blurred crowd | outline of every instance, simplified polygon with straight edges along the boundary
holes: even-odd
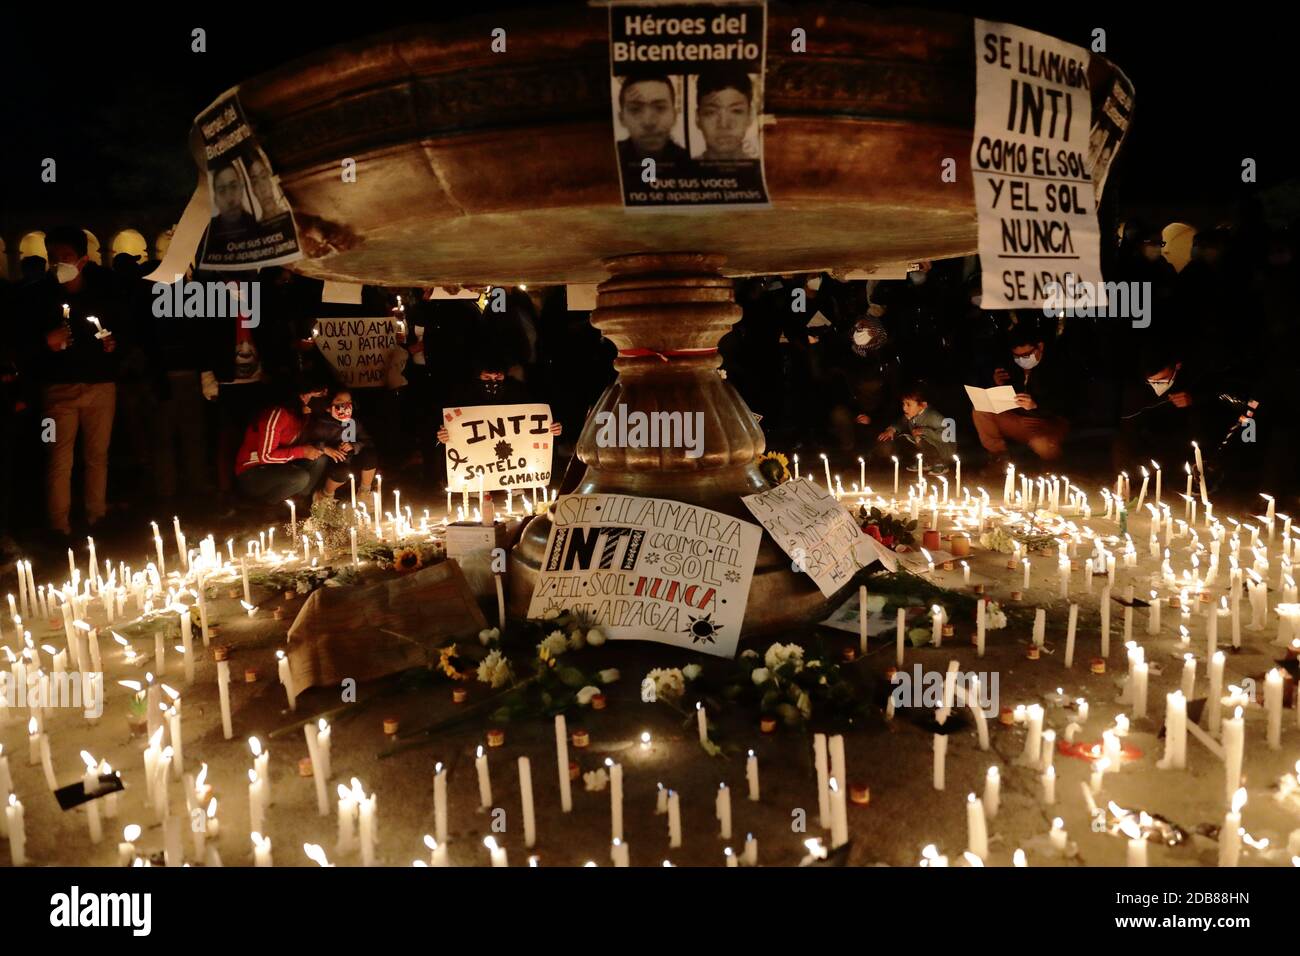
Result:
[[[56,545],[143,506],[158,515],[194,509],[223,514],[288,493],[335,493],[348,475],[382,473],[441,493],[446,469],[438,435],[443,406],[546,401],[562,426],[558,475],[591,407],[614,378],[614,348],[588,323],[588,312],[569,310],[564,287],[511,288],[493,306],[484,290],[366,288],[352,314],[400,318],[399,354],[384,387],[344,390],[313,342],[313,326],[330,311],[319,282],[276,267],[248,275],[191,276],[196,280],[260,282],[259,320],[251,329],[237,317],[179,319],[155,315],[151,264],[121,255],[107,268],[88,260],[84,232],[62,226],[46,233],[47,259],[26,258],[19,281],[0,286],[0,378],[4,457],[0,465],[0,552],[15,552],[14,529]],[[1074,473],[1136,467],[1150,459],[1180,471],[1192,439],[1206,451],[1216,483],[1242,482],[1292,497],[1297,489],[1295,364],[1300,278],[1293,231],[1268,227],[1257,217],[1202,230],[1180,271],[1168,261],[1160,231],[1130,222],[1102,253],[1106,278],[1149,290],[1149,322],[984,309],[978,257],[918,263],[902,279],[847,281],[832,274],[749,277],[735,281],[742,318],[721,340],[722,372],[749,404],[773,449],[850,463],[860,455],[911,461],[919,451],[938,473],[958,454],[973,474],[1020,458],[1036,470]],[[976,411],[966,387],[1010,386],[1014,407]]]

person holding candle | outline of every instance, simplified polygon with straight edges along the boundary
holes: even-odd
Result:
[[[343,387],[335,387],[328,392],[325,408],[309,417],[298,440],[322,448],[337,448],[345,454],[341,460],[330,457],[323,485],[316,493],[317,498],[330,498],[345,484],[349,483],[349,476],[359,473],[361,478],[355,493],[362,497],[369,497],[377,468],[378,456],[375,444],[362,424],[353,415],[354,404],[351,391]]]
[[[117,398],[116,380],[119,365],[114,331],[127,323],[129,293],[119,277],[89,260],[86,233],[76,226],[58,226],[45,235],[51,270],[47,276],[25,288],[17,310],[34,381],[41,384],[42,417],[53,420],[46,475],[48,528],[55,536],[70,536],[71,483],[76,444],[80,439],[84,469],[83,501],[86,522],[92,529],[105,516],[109,449]],[[98,327],[88,319],[89,315],[97,319]]]
[[[309,493],[320,483],[329,465],[346,461],[348,453],[337,446],[320,447],[302,439],[311,399],[324,393],[324,388],[305,378],[295,383],[290,394],[284,395],[281,401],[262,411],[247,429],[235,462],[236,483],[241,493],[248,498],[267,504],[278,504],[289,498]]]

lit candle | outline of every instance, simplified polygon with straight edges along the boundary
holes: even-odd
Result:
[[[976,636],[977,654],[978,657],[983,657],[985,649],[986,613],[986,603],[983,598],[978,598],[976,608],[976,618],[977,632]]]
[[[128,867],[132,866],[135,856],[135,842],[141,834],[141,827],[136,824],[130,824],[123,828],[123,842],[118,844],[118,856],[119,866]]]
[[[1054,766],[1048,766],[1046,770],[1040,775],[1040,782],[1042,790],[1042,802],[1046,805],[1052,805],[1056,802],[1055,789],[1055,780],[1056,776]]]
[[[1233,794],[1230,811],[1226,814],[1219,836],[1219,867],[1237,867],[1239,860],[1241,845],[1241,811],[1247,800],[1247,794],[1245,788],[1238,787]]]
[[[1134,719],[1145,717],[1147,709],[1147,697],[1149,665],[1144,661],[1135,661],[1132,666],[1131,680],[1133,685],[1132,706],[1132,712]]]
[[[289,507],[291,515],[290,530],[289,534],[290,542],[297,538],[296,509],[296,503],[291,499],[287,499],[286,503]]]
[[[319,730],[317,725],[309,720],[304,726],[304,733],[312,766],[314,783],[318,802],[318,812],[320,816],[328,816],[329,806],[325,770],[320,753]]]
[[[518,762],[524,833],[524,843],[527,848],[535,846],[536,832],[533,793],[530,762],[528,757],[520,756]],[[617,786],[619,791],[618,806],[618,830],[621,831],[622,796],[622,780],[621,765],[615,765],[617,770]]]
[[[1282,672],[1276,666],[1267,673],[1265,681],[1265,706],[1267,714],[1267,737],[1269,749],[1274,750],[1280,750],[1283,692]]]
[[[755,753],[751,748],[748,752],[746,768],[746,776],[748,787],[748,798],[752,801],[758,801],[760,798],[760,791],[758,763]]]
[[[269,837],[263,837],[259,831],[254,831],[251,835],[251,839],[254,845],[254,867],[272,867],[272,843]]]
[[[8,797],[8,806],[6,810],[6,817],[12,865],[16,867],[26,865],[24,809],[22,804],[12,792]]]
[[[354,824],[357,814],[357,802],[351,789],[340,783],[337,787],[338,800],[337,807],[338,836],[336,846],[339,853],[348,852],[353,848],[355,841],[355,829]]]
[[[1028,558],[1024,558],[1022,561],[1023,567],[1023,574],[1022,589],[1027,592],[1030,586],[1030,580],[1031,566]]]
[[[489,809],[492,805],[492,796],[489,772],[488,760],[483,747],[479,745],[476,751],[475,768],[476,766],[481,812]]]
[[[229,682],[230,682],[229,661],[222,660],[217,662],[217,678],[224,739],[229,740],[233,737]]]
[[[731,839],[731,801],[729,789],[724,782],[719,785],[719,789],[715,799],[715,815],[719,822],[720,827],[719,838],[724,839]]]
[[[822,453],[820,457],[824,466],[827,493],[829,494],[833,493],[833,487],[831,483],[831,477],[829,469],[829,463],[826,454]]]
[[[680,848],[682,844],[682,837],[679,794],[671,789],[668,793],[668,815],[669,844],[670,848]]]
[[[1027,734],[1023,756],[1023,760],[1028,766],[1037,767],[1041,765],[1042,759],[1042,734],[1044,714],[1044,708],[1038,704],[1033,704],[1026,707],[1027,723]]]
[[[983,798],[983,806],[986,817],[991,818],[996,818],[1000,805],[1000,774],[997,766],[990,766],[986,774],[985,787]]]
[[[905,608],[899,607],[896,613],[896,667],[901,668],[904,663],[905,617]]]
[[[287,696],[289,711],[296,711],[296,686],[288,657],[283,650],[276,650],[276,656],[279,680],[284,687]]]
[[[437,841],[430,835],[424,835],[424,843],[431,851],[430,866],[437,867],[445,867],[449,865],[447,853],[447,845],[445,841]]]
[[[707,719],[706,713],[701,702],[697,701],[696,705],[697,725],[698,736],[700,744],[706,744],[708,740]]]
[[[1068,835],[1061,818],[1057,817],[1053,819],[1052,826],[1050,833],[1050,841],[1053,848],[1064,855],[1068,846]]]
[[[254,833],[260,833],[264,823],[264,817],[265,805],[263,801],[264,783],[259,777],[257,771],[250,768],[247,772],[249,783],[248,787],[250,819],[250,830]]]
[[[1147,848],[1147,842],[1139,827],[1130,817],[1121,824],[1121,829],[1128,838],[1126,859],[1128,867],[1148,867]]]
[[[936,732],[933,736],[933,785],[935,790],[943,790],[945,783],[945,766],[947,746],[947,736]]]
[[[447,834],[448,821],[447,806],[447,791],[446,768],[439,762],[435,764],[434,783],[435,831],[439,845],[445,845],[448,839]]]
[[[83,750],[81,755],[86,765],[86,770],[83,776],[83,789],[86,796],[91,797],[97,795],[99,791],[99,778],[98,763],[87,751]],[[102,837],[102,833],[99,806],[96,800],[91,800],[86,803],[89,836],[92,843],[98,844]]]
[[[833,778],[829,781],[831,812],[831,835],[832,850],[848,843],[848,835],[846,805],[846,793],[837,779]]]
[[[830,776],[828,757],[827,736],[823,733],[815,733],[813,741],[814,747],[814,764],[818,794],[819,823],[822,828],[828,828],[830,824],[829,780]]]
[[[893,487],[893,494],[895,498],[898,496],[900,487],[900,476],[899,472],[900,464],[897,456],[891,456],[894,470]],[[795,456],[796,470],[796,479],[797,477],[797,456]]]
[[[1078,604],[1072,603],[1069,608],[1064,666],[1068,668],[1072,667],[1073,661],[1079,608]]]
[[[967,807],[968,851],[982,861],[988,856],[987,829],[984,805],[972,791],[968,796]]]
[[[1242,716],[1242,708],[1237,706],[1233,717],[1224,719],[1222,723],[1222,741],[1224,753],[1225,785],[1227,800],[1231,798],[1241,785],[1241,775],[1244,750],[1244,722]]]

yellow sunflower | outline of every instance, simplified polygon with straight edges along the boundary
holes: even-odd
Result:
[[[410,548],[405,548],[394,553],[393,562],[394,566],[397,570],[405,572],[417,570],[422,567],[423,563],[420,554],[417,550]]]
[[[463,673],[457,670],[452,662],[455,656],[455,645],[451,644],[439,649],[439,659],[438,666],[449,678],[459,681],[465,681],[470,679],[473,673]]]
[[[789,470],[789,462],[786,456],[779,452],[772,451],[765,453],[759,457],[757,464],[761,473],[770,486],[774,487],[791,479],[791,474]]]

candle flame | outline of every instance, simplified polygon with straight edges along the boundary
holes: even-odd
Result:
[[[1247,792],[1245,788],[1238,788],[1235,792],[1232,801],[1232,813],[1239,814],[1241,810],[1247,802]]]
[[[123,834],[125,842],[132,843],[140,837],[142,830],[138,824],[131,824],[124,827]]]

